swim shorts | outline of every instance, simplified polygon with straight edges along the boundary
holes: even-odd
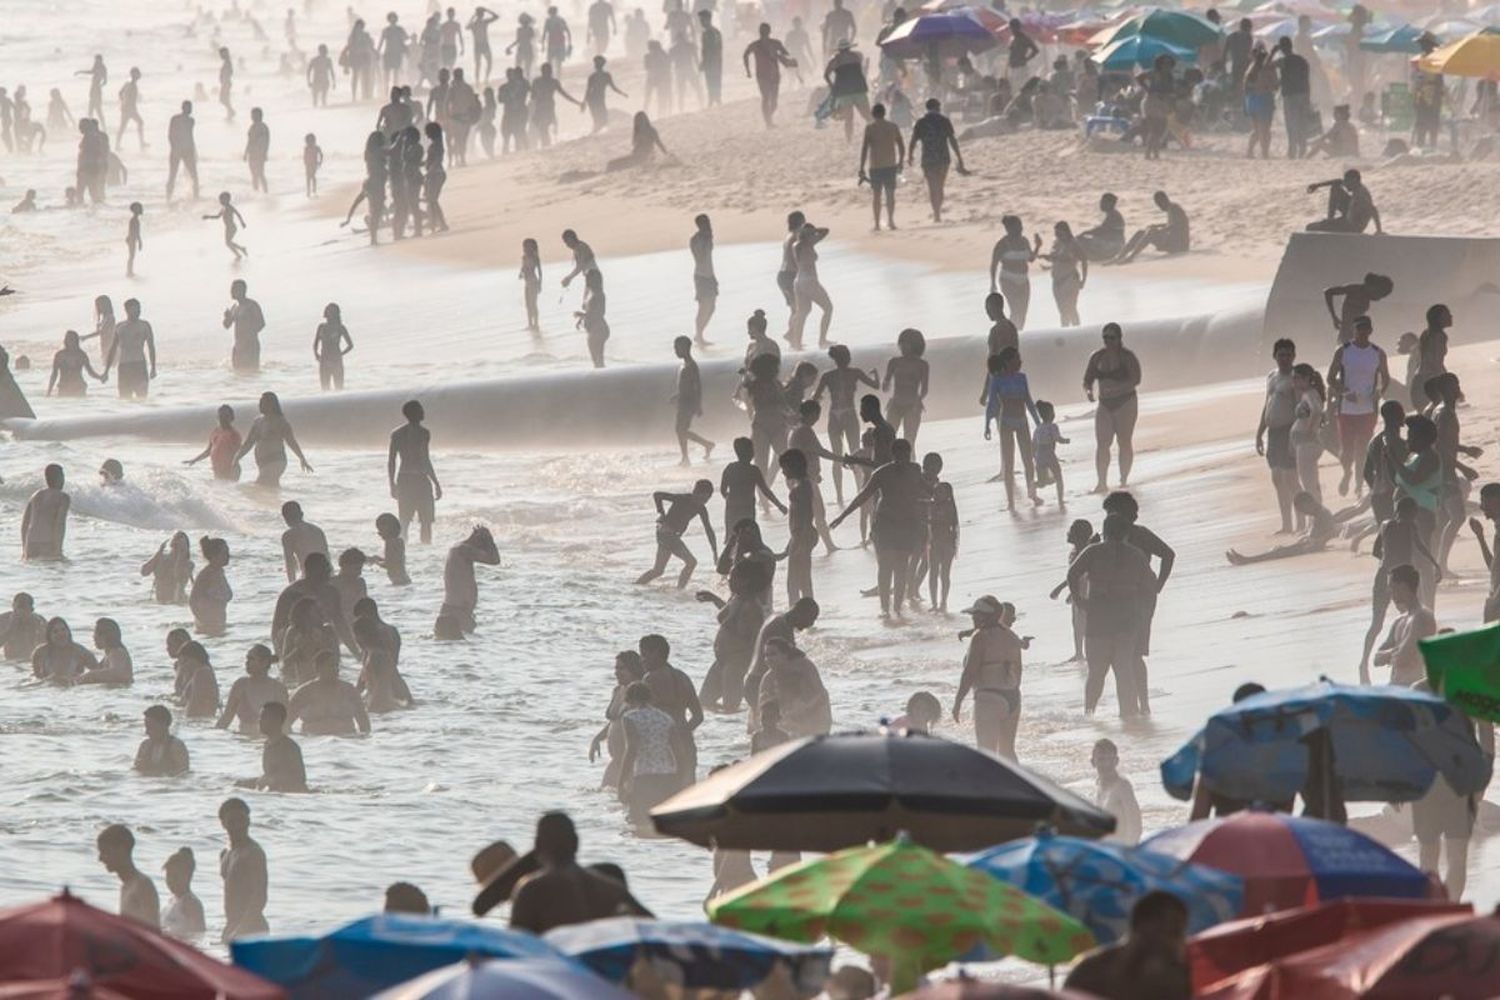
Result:
[[[883,192],[889,195],[893,195],[896,187],[898,172],[897,166],[872,168],[869,173],[869,179],[873,190],[877,192]]]
[[[716,299],[719,293],[719,287],[716,277],[710,276],[694,275],[695,301],[703,301]]]
[[[796,271],[779,271],[776,278],[778,287],[782,292],[788,307],[794,305],[794,287]]]
[[[402,523],[409,523],[414,516],[421,524],[431,525],[435,518],[435,501],[431,479],[426,475],[414,473],[403,473],[397,476],[396,487],[398,506],[398,516]]]
[[[145,362],[121,362],[117,367],[118,389],[121,398],[144,397],[148,394],[149,379],[147,366]]]
[[[1351,414],[1339,413],[1338,418],[1339,438],[1342,451],[1346,454],[1362,455],[1368,447],[1374,434],[1378,416],[1374,411],[1364,414]]]
[[[1279,428],[1267,428],[1266,433],[1265,456],[1268,465],[1273,469],[1296,469],[1295,453],[1290,441],[1291,428],[1288,426]]]

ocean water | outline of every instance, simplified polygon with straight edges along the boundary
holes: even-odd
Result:
[[[454,451],[434,442],[445,489],[435,546],[409,548],[412,587],[393,588],[372,568],[369,590],[406,639],[403,669],[420,707],[376,720],[370,739],[303,739],[311,795],[237,793],[233,781],[259,772],[259,744],[200,722],[179,722],[194,768],[180,780],[141,779],[129,771],[144,708],[171,695],[165,631],[190,622],[185,608],[155,606],[139,567],[174,530],[226,536],[232,548],[230,634],[208,643],[223,690],[239,675],[245,649],[264,639],[281,575],[279,502],[295,497],[338,549],[377,546],[373,518],[391,506],[379,452],[314,449],[314,475],[289,471],[281,494],[212,482],[205,467],[183,468],[191,453],[130,438],[131,415],[159,406],[211,403],[272,387],[290,399],[317,391],[310,341],[324,302],[339,301],[357,347],[348,360],[350,388],[392,388],[587,364],[583,341],[570,324],[579,289],[559,296],[551,246],[541,339],[524,331],[515,274],[429,265],[377,250],[305,206],[292,139],[316,127],[326,151],[325,198],[358,177],[357,143],[375,109],[308,111],[298,81],[279,78],[241,24],[225,23],[223,39],[248,55],[241,106],[265,105],[280,143],[269,196],[249,198],[237,154],[245,118],[226,126],[211,100],[198,107],[205,193],[230,186],[243,201],[251,259],[232,268],[205,203],[162,206],[166,115],[214,66],[207,35],[185,38],[188,4],[12,1],[0,29],[7,84],[26,82],[39,118],[52,85],[81,113],[86,83],[68,75],[103,50],[116,83],[132,60],[152,55],[144,107],[153,148],[144,160],[125,139],[131,183],[103,208],[0,218],[1,278],[24,293],[0,302],[0,344],[37,364],[18,377],[42,416],[117,412],[119,434],[65,443],[5,441],[0,457],[0,597],[25,588],[44,615],[63,614],[84,641],[96,616],[117,617],[137,665],[132,688],[61,690],[33,683],[21,664],[0,668],[0,906],[67,887],[112,906],[115,885],[94,859],[93,835],[111,821],[131,824],[146,872],[183,844],[196,850],[212,935],[222,926],[216,807],[227,795],[245,794],[271,865],[269,918],[274,932],[306,932],[376,909],[386,883],[413,880],[449,913],[468,909],[468,856],[498,836],[524,848],[539,811],[566,808],[579,824],[585,858],[623,864],[639,897],[662,915],[694,916],[711,881],[708,853],[678,842],[634,837],[586,753],[611,691],[613,654],[651,631],[670,638],[674,662],[698,679],[711,661],[712,609],[667,586],[631,586],[652,555],[651,490],[682,487],[719,467],[678,470],[670,440],[614,452]],[[1152,829],[1179,821],[1186,810],[1162,794],[1153,769],[1242,678],[1288,683],[1349,669],[1366,583],[1258,568],[1227,573],[1220,554],[1228,538],[1263,526],[1245,515],[1195,516],[1264,486],[1259,467],[1224,461],[1242,442],[1143,449],[1136,465],[1145,518],[1180,549],[1179,569],[1161,606],[1153,680],[1157,717],[1126,729],[1107,716],[1085,721],[1065,606],[1044,597],[1064,571],[1067,518],[1098,515],[1088,486],[1092,430],[1075,389],[1060,387],[1071,510],[1000,514],[995,455],[978,437],[978,417],[924,427],[921,446],[947,455],[965,533],[952,589],[955,609],[984,592],[1019,603],[1022,632],[1037,637],[1028,661],[1022,760],[1074,788],[1088,790],[1087,747],[1102,734],[1120,741]],[[873,726],[924,687],[948,703],[958,675],[962,616],[919,616],[902,629],[880,626],[874,603],[856,596],[875,570],[851,523],[838,533],[848,550],[813,563],[825,617],[806,643],[831,691],[837,729]],[[982,274],[948,273],[858,255],[832,244],[823,258],[823,276],[839,309],[833,334],[848,343],[892,342],[900,326],[917,324],[936,336],[982,331]],[[46,362],[67,327],[87,332],[95,294],[140,298],[157,334],[162,370],[147,404],[121,404],[107,387],[82,400],[44,400]],[[690,272],[684,253],[622,257],[597,244],[610,281],[611,363],[656,362],[691,321]],[[461,645],[430,642],[445,549],[478,522],[492,527],[503,556],[500,568],[480,568],[480,631]],[[1139,282],[1105,271],[1090,285],[1082,307],[1088,322],[1203,311],[1251,300],[1264,289]],[[714,350],[738,354],[744,316],[758,305],[782,316],[772,278],[780,250],[770,243],[719,248],[722,296]],[[18,515],[49,461],[66,466],[75,503],[66,565],[19,564]],[[220,315],[232,279],[244,277],[267,312],[263,375],[250,381],[230,374]],[[70,172],[71,142],[57,141],[43,158],[0,157],[0,204],[26,187],[58,192]],[[744,718],[712,716],[698,735],[704,767],[745,755]],[[1243,384],[1147,397],[1143,427],[1218,397],[1245,397]],[[123,279],[124,201],[147,202],[147,247],[134,282]],[[342,5],[323,2],[303,22],[302,39],[337,44],[346,30]],[[125,463],[126,484],[105,489],[92,473],[107,456]],[[281,4],[253,6],[279,50]],[[1054,317],[1043,278],[1035,291],[1037,321]],[[422,15],[416,4],[396,4],[408,22]],[[945,725],[943,734],[968,739],[967,725]]]

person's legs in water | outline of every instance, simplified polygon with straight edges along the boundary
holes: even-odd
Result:
[[[947,165],[935,165],[923,168],[928,191],[932,217],[935,222],[942,222],[941,214],[945,196],[945,186],[947,171]]]
[[[1119,484],[1122,489],[1127,487],[1133,464],[1133,434],[1138,415],[1138,398],[1133,396],[1115,408],[1113,416],[1118,456]]]
[[[1360,683],[1369,683],[1369,663],[1372,652],[1383,628],[1390,601],[1389,584],[1387,570],[1377,568],[1372,589],[1372,611],[1371,624],[1365,636],[1359,670]]]
[[[688,447],[689,442],[694,443],[705,449],[705,461],[714,446],[714,443],[691,430],[691,423],[694,415],[680,410],[677,416],[676,430],[681,452],[681,465],[685,466],[689,464]]]
[[[1002,275],[1000,289],[1010,307],[1010,318],[1018,331],[1024,329],[1029,308],[1029,301],[1031,288],[1029,279],[1023,278],[1017,280],[1009,279]]]
[[[1027,425],[1023,424],[1008,432],[1014,435],[1023,468],[1027,493],[1034,506],[1043,503],[1037,492],[1033,449],[1030,431]]]
[[[1093,715],[1102,696],[1105,680],[1111,670],[1112,637],[1096,635],[1085,635],[1085,654],[1088,672],[1085,683],[1085,713],[1088,717]]]
[[[678,589],[685,588],[696,566],[696,560],[679,535],[665,529],[657,529],[657,550],[655,562],[652,568],[637,578],[636,583],[640,586],[650,582],[662,575],[670,559],[674,556],[681,560],[684,565],[678,579]]]
[[[881,608],[881,617],[888,619],[891,614],[891,596],[893,575],[896,571],[894,555],[877,537],[874,543],[877,560],[877,569],[878,591]]]
[[[794,284],[794,303],[785,338],[794,350],[801,350],[806,320],[810,314],[813,303],[811,295],[812,283],[797,280]]]
[[[1004,484],[1006,499],[1006,510],[1015,512],[1014,451],[1014,438],[1002,424],[1000,431],[1001,461],[1001,477]]]
[[[826,347],[828,343],[828,333],[832,318],[833,306],[824,288],[820,282],[815,282],[810,292],[810,299],[812,303],[818,305],[822,311],[819,333],[819,347]],[[799,328],[798,346],[801,344],[801,332]]]

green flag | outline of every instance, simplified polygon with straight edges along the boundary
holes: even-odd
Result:
[[[1439,693],[1449,702],[1472,718],[1500,722],[1500,622],[1473,631],[1446,634],[1420,640],[1419,649],[1425,662],[1428,679],[1433,691]]]

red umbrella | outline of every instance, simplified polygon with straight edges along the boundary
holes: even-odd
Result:
[[[81,971],[97,986],[140,1000],[284,1000],[284,990],[244,970],[220,962],[136,922],[94,908],[66,892],[45,902],[0,911],[0,982],[65,981]]]
[[[1188,941],[1188,957],[1194,990],[1199,990],[1244,970],[1291,955],[1341,941],[1350,936],[1401,921],[1435,915],[1472,913],[1468,904],[1399,899],[1346,899],[1224,923],[1197,934]]]
[[[1500,950],[1500,917],[1452,914],[1406,920],[1359,934],[1354,937],[1249,969],[1195,996],[1205,1000],[1407,1000],[1442,997],[1446,1000],[1488,1000],[1500,994],[1500,963],[1493,959]]]
[[[128,1000],[125,994],[92,984],[85,974],[64,979],[40,981],[6,983],[0,986],[0,1000]]]

